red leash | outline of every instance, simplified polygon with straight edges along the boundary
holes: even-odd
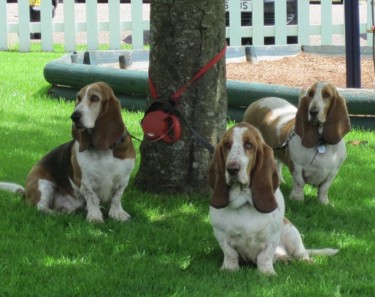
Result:
[[[226,49],[226,44],[223,49],[211,60],[194,75],[189,81],[175,92],[171,97],[176,103],[179,103],[179,99],[184,91],[194,82],[200,78],[202,76],[212,67],[225,55]],[[148,83],[152,99],[156,99],[159,97],[157,93],[156,89],[151,79],[150,74],[149,75]]]
[[[167,143],[173,143],[181,138],[181,129],[180,120],[187,126],[198,141],[207,148],[210,153],[214,153],[214,147],[205,139],[195,131],[181,114],[177,106],[179,104],[179,100],[184,91],[192,84],[202,76],[224,56],[226,51],[226,45],[218,54],[203,67],[184,85],[168,98],[160,98],[151,79],[150,70],[148,81],[151,97],[154,99],[149,108],[146,110],[145,115],[141,122],[142,128],[146,136],[153,141],[162,140]]]

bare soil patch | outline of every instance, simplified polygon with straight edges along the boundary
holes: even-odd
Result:
[[[346,64],[345,57],[315,55],[314,54],[301,53],[292,57],[285,57],[279,60],[267,61],[261,61],[256,64],[251,64],[247,62],[235,63],[227,64],[227,78],[229,79],[269,84],[273,84],[296,87],[301,87],[306,88],[312,85],[315,81],[322,80],[329,81],[337,87],[346,88]],[[372,58],[361,58],[361,87],[369,89],[375,88],[375,74]]]

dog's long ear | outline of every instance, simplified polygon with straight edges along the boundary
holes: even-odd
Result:
[[[330,107],[328,111],[326,122],[324,123],[323,130],[323,139],[329,144],[336,144],[350,131],[351,127],[350,119],[348,113],[345,100],[335,89],[335,96],[334,96]]]
[[[260,141],[256,154],[254,167],[251,172],[250,187],[252,194],[253,203],[255,208],[260,212],[264,213],[268,213],[274,211],[278,206],[275,196],[275,192],[279,186],[279,179],[276,164],[274,158],[272,149],[266,144],[262,141]]]
[[[102,109],[99,116],[95,123],[95,127],[92,129],[91,136],[92,146],[100,150],[104,150],[108,149],[119,140],[125,131],[125,127],[124,123],[122,119],[120,103],[116,98],[112,90],[109,86],[104,83],[103,82],[100,86],[102,90],[104,99],[102,104]]]
[[[225,160],[224,156],[223,145],[219,143],[215,150],[208,177],[209,177],[209,184],[212,190],[213,190],[212,195],[210,202],[210,205],[215,208],[222,208],[226,207],[229,203],[229,188],[226,182],[225,177]]]
[[[72,136],[74,140],[78,141],[79,145],[79,151],[81,152],[89,148],[89,147],[91,143],[91,139],[90,134],[86,131],[80,132],[73,124],[72,127]]]
[[[296,115],[295,126],[295,130],[296,134],[300,136],[303,146],[307,147],[311,147],[315,146],[318,142],[319,138],[319,133],[317,127],[308,122],[308,102],[307,95],[300,97],[298,108]]]

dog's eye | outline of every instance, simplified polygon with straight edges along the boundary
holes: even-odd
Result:
[[[323,92],[323,94],[322,94],[324,99],[326,99],[330,98],[330,93],[328,92]]]
[[[249,150],[253,149],[254,145],[249,141],[245,142],[244,146],[245,150]]]
[[[311,97],[314,97],[315,93],[315,91],[313,90],[309,90],[308,94],[310,98]]]
[[[94,95],[90,98],[92,102],[98,102],[99,101],[99,97],[95,95]]]
[[[230,150],[232,146],[233,145],[229,142],[225,142],[224,144],[224,148],[227,150]]]
[[[76,101],[77,103],[81,102],[82,99],[80,95],[77,95]]]

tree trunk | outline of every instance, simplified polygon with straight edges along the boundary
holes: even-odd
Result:
[[[225,45],[225,12],[223,0],[151,0],[151,18],[150,77],[159,96],[163,98],[168,98],[184,85],[203,67],[212,59],[221,52]],[[207,193],[208,189],[207,175],[212,156],[207,149],[194,139],[190,130],[182,121],[182,136],[180,140],[172,144],[167,144],[162,141],[153,142],[145,138],[140,146],[141,161],[138,173],[136,177],[136,185],[140,188],[151,192],[188,193],[192,192]],[[182,94],[179,105],[180,113],[197,132],[215,146],[219,138],[226,129],[227,103],[226,88],[225,59],[224,57],[201,77],[187,88]]]

